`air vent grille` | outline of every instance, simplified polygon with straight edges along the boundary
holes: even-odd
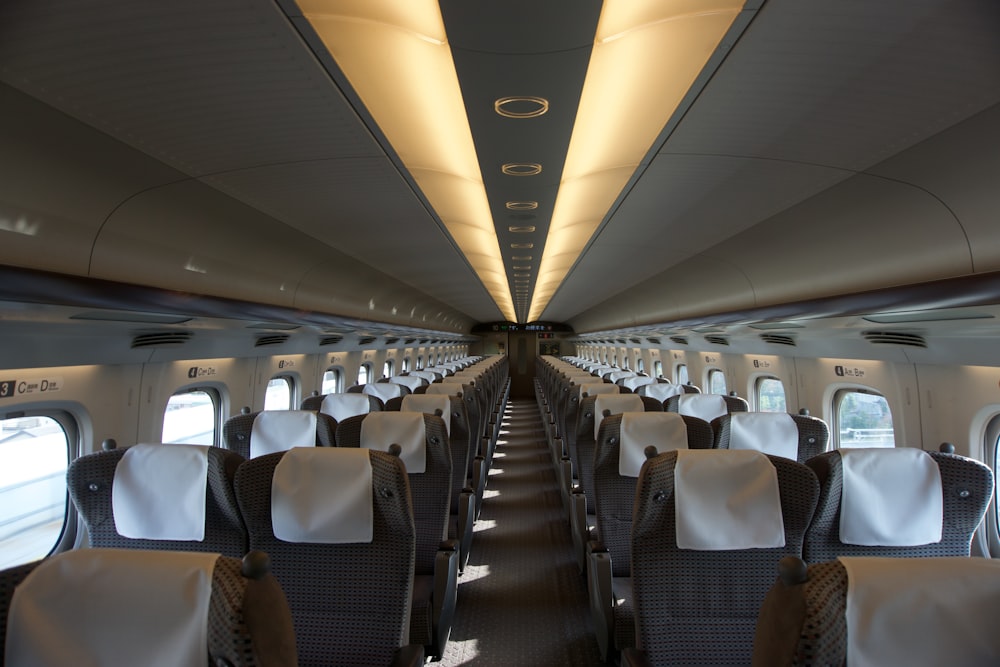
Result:
[[[899,331],[866,331],[861,334],[867,341],[873,344],[886,345],[898,345],[923,348],[927,348],[926,340],[921,336],[917,334]]]
[[[688,339],[683,336],[671,336],[670,339],[673,342],[680,345],[688,345]]]
[[[397,337],[387,337],[385,340],[386,344],[390,344],[389,345],[397,343],[400,339]]]
[[[420,339],[419,343],[423,345],[423,344],[427,344],[429,341],[429,339],[425,338],[424,339]]]
[[[639,338],[631,338],[630,341],[634,344],[641,344],[641,339]]]
[[[321,336],[319,344],[321,346],[326,346],[339,344],[343,340],[343,336],[339,335]]]
[[[656,337],[649,337],[648,336],[647,341],[652,344],[657,345],[661,344],[661,339]]]
[[[763,341],[770,344],[792,346],[796,346],[796,340],[791,336],[786,334],[772,333],[766,333],[759,336]]]
[[[416,340],[415,338],[409,338],[404,341],[405,345],[409,345],[413,344]]]
[[[624,338],[620,338],[616,341],[620,344],[626,344],[627,342],[628,341]]]
[[[134,337],[131,344],[132,349],[155,347],[164,347],[179,346],[184,344],[193,337],[193,333],[186,331],[165,331],[139,334]]]
[[[374,342],[377,338],[370,336],[364,336],[359,338],[359,345],[368,345]]]
[[[715,335],[708,335],[703,338],[706,342],[719,345],[724,345],[728,346],[729,342],[727,338],[723,336]]]
[[[258,337],[255,342],[255,347],[262,347],[278,345],[282,344],[289,339],[289,334],[270,334]]]

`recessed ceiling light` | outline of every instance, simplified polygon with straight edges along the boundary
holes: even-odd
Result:
[[[533,249],[533,243],[514,243],[510,245],[512,249]]]
[[[514,233],[531,233],[536,230],[536,226],[509,226],[507,231]]]
[[[532,266],[528,265],[530,266],[513,266],[512,269],[516,271],[519,270],[530,270]]]
[[[511,210],[520,211],[533,210],[537,209],[539,205],[537,201],[508,201],[505,205],[507,209]]]
[[[530,273],[515,273],[513,274],[515,278],[528,278],[530,277]]]
[[[501,169],[504,174],[514,176],[532,176],[542,173],[542,165],[535,163],[506,163],[502,165]]]
[[[510,258],[514,261],[530,261],[534,258],[531,256],[513,256]]]
[[[538,117],[546,113],[549,108],[549,102],[544,98],[532,96],[511,96],[497,99],[494,104],[495,111],[500,115],[509,118],[521,119]]]

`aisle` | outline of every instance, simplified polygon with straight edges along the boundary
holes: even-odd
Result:
[[[535,401],[521,399],[509,403],[480,518],[477,523],[470,561],[460,580],[457,614],[450,641],[440,666],[475,665],[537,667],[601,665],[598,650],[592,632],[585,587],[572,556],[571,541],[545,439],[540,414]]]

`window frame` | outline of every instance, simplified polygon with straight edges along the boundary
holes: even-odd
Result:
[[[164,406],[162,414],[163,418],[160,431],[160,441],[166,444],[187,444],[182,441],[166,441],[163,437],[163,430],[166,423],[166,416],[171,399],[180,395],[196,393],[204,393],[210,397],[213,407],[213,418],[214,422],[212,442],[210,446],[221,446],[224,400],[223,392],[218,386],[210,384],[185,386],[173,392],[168,398]]]
[[[325,395],[329,393],[342,393],[344,389],[344,370],[342,366],[331,366],[324,370],[323,374],[320,378],[320,394]],[[326,376],[329,373],[333,374],[333,380],[334,390],[329,392],[324,389],[327,383]]]
[[[11,406],[13,409],[0,413],[0,420],[40,417],[51,419],[59,425],[66,438],[66,470],[70,464],[82,454],[83,426],[79,417],[69,410],[50,407]],[[80,528],[79,515],[71,500],[65,478],[63,473],[64,500],[63,523],[53,544],[45,557],[74,548]],[[29,563],[32,559],[6,566],[13,567]]]
[[[725,373],[722,369],[715,367],[711,367],[706,370],[705,381],[706,394],[727,395],[729,390],[727,379]],[[721,376],[723,384],[723,390],[721,393],[713,390],[713,378],[720,377]]]
[[[676,363],[673,370],[674,384],[683,385],[690,381],[687,365],[686,363]],[[682,369],[685,377],[682,381],[681,377]]]
[[[858,385],[842,385],[833,390],[831,404],[831,438],[834,448],[838,449],[843,448],[850,450],[850,446],[844,447],[841,441],[841,408],[846,396],[850,394],[859,394],[877,396],[884,401],[892,424],[893,438],[891,445],[869,444],[867,446],[890,448],[896,448],[895,435],[896,430],[895,421],[888,399],[881,393],[869,387]]]
[[[776,376],[768,374],[761,374],[755,376],[752,381],[752,394],[754,398],[754,410],[758,412],[783,412],[788,413],[788,396],[782,379]],[[785,405],[785,410],[781,411],[761,410],[761,385],[767,381],[774,381],[778,382],[782,389],[782,394]]]
[[[298,395],[299,383],[295,376],[287,374],[278,374],[270,377],[266,386],[265,384],[265,399],[262,405],[262,410],[289,410],[294,409],[298,404]],[[289,398],[288,406],[284,408],[267,408],[267,389],[272,381],[279,380],[284,380],[287,386]]]

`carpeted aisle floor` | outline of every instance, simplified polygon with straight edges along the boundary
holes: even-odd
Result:
[[[602,664],[592,632],[584,578],[578,572],[572,553],[572,542],[546,444],[540,413],[534,400],[513,400],[509,402],[473,543],[469,564],[460,579],[457,613],[450,641],[439,666],[446,667],[466,665],[559,667],[563,665],[578,667]]]

